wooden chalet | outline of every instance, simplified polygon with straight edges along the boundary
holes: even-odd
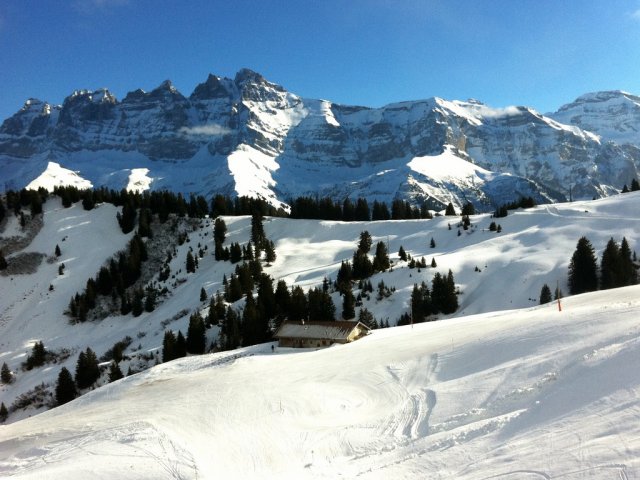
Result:
[[[324,347],[337,343],[343,344],[354,341],[366,335],[370,332],[370,328],[358,321],[316,321],[294,322],[284,321],[273,337],[278,340],[279,347],[310,348]]]

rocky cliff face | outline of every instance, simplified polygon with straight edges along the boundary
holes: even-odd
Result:
[[[640,104],[637,97],[619,92],[605,92],[582,97],[548,117],[522,106],[496,110],[474,101],[463,102],[438,99],[399,103],[376,109],[338,105],[327,101],[303,99],[245,68],[232,79],[209,76],[187,99],[167,80],[151,92],[131,91],[119,102],[108,90],[76,91],[58,107],[32,98],[0,127],[0,178],[4,179],[4,188],[22,188],[41,175],[52,162],[74,171],[95,185],[123,188],[131,184],[132,172],[147,171],[146,186],[207,195],[221,193],[260,196],[277,205],[296,195],[360,196],[387,201],[400,196],[417,202],[427,201],[436,208],[451,201],[460,205],[468,199],[484,210],[522,195],[532,195],[539,201],[561,201],[568,197],[570,187],[575,197],[608,196],[637,175],[640,164]]]

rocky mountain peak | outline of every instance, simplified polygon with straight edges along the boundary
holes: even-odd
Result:
[[[190,96],[190,100],[202,101],[203,100],[210,100],[218,98],[224,98],[230,96],[231,93],[225,83],[228,83],[228,79],[222,79],[219,77],[212,74],[209,74],[206,81],[196,86],[193,92]],[[226,82],[222,80],[227,80]]]

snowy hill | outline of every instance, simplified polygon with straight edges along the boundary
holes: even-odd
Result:
[[[345,106],[326,101],[302,98],[246,68],[231,79],[211,75],[186,98],[167,80],[150,92],[135,90],[119,100],[106,89],[76,91],[57,106],[33,98],[0,126],[0,188],[17,190],[28,185],[89,184],[113,188],[160,189],[210,196],[215,193],[261,197],[278,206],[299,195],[327,195],[337,198],[357,196],[389,202],[398,197],[419,204],[426,200],[435,209],[452,202],[459,206],[471,200],[479,210],[487,211],[523,196],[531,196],[541,203],[567,200],[571,188],[573,198],[597,198],[613,194],[638,175],[640,164],[637,105],[634,95],[625,94],[594,108],[605,94],[593,94],[547,117],[528,107],[492,108],[476,101],[450,101],[439,98],[398,103],[376,108]],[[467,165],[445,178],[437,173],[454,165]]]
[[[194,357],[171,362],[103,387],[55,410],[0,428],[0,472],[12,478],[136,478],[395,478],[473,479],[604,478],[636,478],[640,473],[640,365],[639,286],[567,298],[562,313],[553,305],[513,310],[377,331],[354,344],[304,352],[256,346],[239,352]]]
[[[113,254],[123,249],[132,236],[122,234],[115,219],[117,208],[105,203],[88,212],[78,203],[67,209],[53,196],[45,205],[40,229],[20,227],[18,218],[9,214],[0,237],[1,247],[10,264],[22,258],[31,261],[29,270],[18,273],[7,270],[0,274],[0,364],[5,362],[16,377],[10,385],[0,385],[0,399],[8,408],[24,397],[43,397],[11,411],[8,422],[14,422],[47,409],[61,365],[74,372],[78,353],[89,347],[101,358],[118,342],[126,340],[125,358],[121,363],[121,370],[139,371],[160,362],[164,330],[186,332],[190,313],[200,310],[206,315],[209,301],[199,301],[201,287],[209,297],[223,290],[223,276],[230,277],[236,265],[214,259],[211,219],[169,222],[173,237],[156,236],[154,243],[161,256],[174,249],[170,263],[171,277],[161,282],[153,270],[145,281],[168,289],[154,311],[138,316],[114,314],[103,319],[72,325],[65,312],[71,299]],[[362,301],[378,320],[395,325],[401,315],[409,311],[411,292],[415,283],[430,282],[435,272],[454,272],[460,307],[453,317],[535,306],[543,283],[553,287],[558,281],[562,291],[567,292],[567,266],[579,237],[586,235],[596,247],[598,258],[612,235],[618,243],[625,236],[633,250],[637,249],[640,227],[637,211],[640,194],[636,192],[598,200],[543,206],[511,212],[507,217],[495,219],[486,214],[472,216],[470,230],[458,228],[459,217],[437,217],[431,220],[344,222],[266,218],[264,225],[267,237],[275,243],[278,259],[264,270],[275,280],[285,280],[289,286],[299,285],[306,289],[320,285],[325,277],[334,281],[342,260],[350,260],[363,230],[369,231],[374,241],[388,243],[394,268],[371,277],[374,287],[381,281],[396,290],[387,298],[377,299],[375,294]],[[34,342],[41,340],[49,350],[59,355],[57,362],[27,371],[22,366]],[[248,242],[251,229],[249,217],[224,217],[228,228],[226,244]],[[401,246],[415,259],[436,260],[437,268],[410,269],[396,254]],[[188,250],[204,251],[195,274],[184,271]],[[217,340],[218,326],[207,330],[208,344]],[[339,316],[342,302],[338,291],[332,294]],[[491,221],[500,222],[501,233],[488,231]],[[173,243],[182,231],[188,240],[181,245]],[[61,248],[60,258],[53,255],[56,244]],[[108,382],[104,373],[99,385]],[[234,307],[242,309],[242,299]]]

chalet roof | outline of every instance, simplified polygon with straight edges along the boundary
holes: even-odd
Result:
[[[307,321],[303,323],[286,321],[280,327],[273,337],[278,338],[295,338],[341,340],[346,340],[356,326],[360,325],[361,329],[370,330],[367,326],[357,321]]]

